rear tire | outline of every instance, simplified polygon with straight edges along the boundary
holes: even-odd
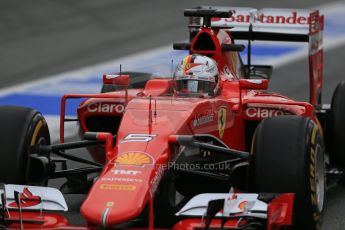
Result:
[[[11,106],[0,106],[0,145],[2,149],[0,155],[0,181],[4,183],[25,184],[30,184],[29,177],[30,179],[30,171],[28,165],[28,155],[35,153],[35,147],[42,144],[46,145],[50,144],[50,137],[47,124],[41,113],[35,110],[30,108]]]
[[[251,177],[254,178],[251,184],[253,190],[258,193],[262,192],[281,193],[295,193],[294,207],[295,219],[295,225],[297,229],[320,229],[320,215],[323,208],[325,193],[325,174],[324,147],[321,134],[316,124],[310,118],[295,116],[280,116],[267,119],[262,121],[257,128],[255,135],[253,139],[252,150],[253,157],[251,161]]]
[[[330,155],[331,164],[341,168],[345,168],[345,144],[344,146],[345,138],[345,107],[345,82],[342,82],[337,85],[333,95],[331,104],[330,123],[329,141]]]

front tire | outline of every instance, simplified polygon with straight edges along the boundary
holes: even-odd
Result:
[[[295,227],[298,229],[320,229],[320,215],[322,211],[325,197],[325,175],[324,146],[321,134],[317,125],[310,118],[295,116],[280,116],[267,119],[261,122],[256,131],[252,146],[252,151],[253,157],[251,161],[252,188],[255,192],[290,193],[295,193],[294,209],[295,217]]]
[[[39,145],[50,145],[50,137],[47,124],[41,113],[35,110],[30,108],[11,106],[0,106],[0,141],[2,149],[0,155],[0,181],[4,183],[23,184],[30,184],[31,173],[29,167],[29,155],[35,153],[35,148]]]

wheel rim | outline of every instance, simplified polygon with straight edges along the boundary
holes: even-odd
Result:
[[[325,185],[325,177],[324,159],[323,152],[321,146],[318,144],[315,149],[315,177],[316,191],[317,201],[317,205],[319,212],[321,212],[323,208],[324,201]]]
[[[30,147],[32,148],[29,148],[27,154],[29,155],[34,153],[36,153],[32,151],[35,150],[36,150],[37,147],[41,145],[46,145],[51,143],[46,139],[47,138],[43,136],[39,136],[39,137],[34,144],[35,145]],[[30,171],[28,167],[30,166],[28,164],[27,166],[26,177],[28,181],[27,182],[28,184],[38,186],[47,186],[48,184],[48,180],[37,181],[33,182],[28,180]]]

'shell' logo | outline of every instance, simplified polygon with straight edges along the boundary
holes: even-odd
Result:
[[[35,206],[41,203],[41,198],[40,196],[36,196],[31,193],[27,187],[24,187],[23,191],[24,192],[20,193],[20,206],[24,208],[26,207],[30,207]],[[14,208],[18,208],[18,206],[16,202],[13,202],[8,205],[8,206]]]
[[[115,161],[116,164],[123,165],[144,166],[147,165],[151,165],[154,163],[152,157],[145,153],[141,152],[127,152],[118,156],[118,157]]]

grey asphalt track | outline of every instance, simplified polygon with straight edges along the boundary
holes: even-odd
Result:
[[[105,61],[133,53],[172,43],[186,38],[186,20],[183,16],[183,9],[203,4],[212,5],[212,4],[223,5],[262,7],[279,7],[300,8],[324,4],[326,2],[321,0],[306,1],[288,0],[280,1],[268,0],[264,1],[226,0],[210,1],[200,0],[84,0],[0,0],[0,7],[0,87],[3,87],[34,79],[45,77],[52,74]]]
[[[263,1],[225,0],[214,1],[198,0],[85,0],[33,0],[29,1],[17,0],[0,0],[0,88],[9,86],[58,73],[106,61],[134,53],[169,44],[173,42],[182,40],[187,37],[186,20],[183,16],[183,9],[203,4],[212,5],[227,5],[236,6],[301,8],[315,6],[331,2],[320,0],[307,1],[285,0],[280,1],[268,0]],[[298,99],[305,99],[307,94],[307,62],[297,61],[288,65],[275,70],[271,85],[272,90],[279,91]],[[345,187],[335,186],[328,191],[322,230],[340,230],[345,228]],[[329,103],[333,91],[338,81],[345,80],[344,71],[345,47],[343,46],[325,53],[324,90],[324,103]],[[74,223],[81,223],[80,217],[76,214],[83,198],[75,195],[67,195],[69,205],[73,212],[69,217]]]

